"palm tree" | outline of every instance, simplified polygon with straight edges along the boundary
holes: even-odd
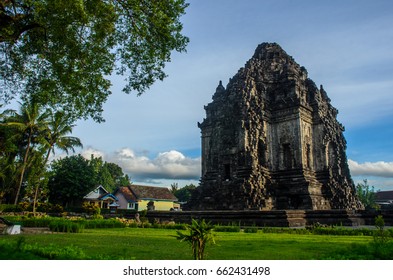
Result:
[[[55,153],[55,148],[59,149],[66,152],[68,154],[69,150],[75,151],[74,147],[83,147],[83,146],[79,138],[70,136],[67,135],[72,133],[72,129],[75,125],[69,123],[69,119],[68,115],[63,112],[65,111],[58,111],[50,115],[47,128],[47,132],[45,136],[45,145],[47,152],[45,160],[45,164],[48,162],[51,152]]]
[[[16,154],[16,149],[17,145],[14,144],[13,130],[7,127],[6,124],[8,111],[4,111],[0,113],[0,204],[9,190],[11,185],[14,180],[16,169],[17,169],[13,159],[15,158]]]
[[[214,236],[212,232],[214,226],[209,222],[204,221],[206,220],[199,221],[192,219],[192,223],[189,225],[185,225],[188,231],[188,235],[178,230],[176,238],[181,241],[185,241],[189,243],[191,247],[193,252],[193,256],[195,260],[203,260],[205,256],[205,248],[208,243],[215,243]]]
[[[10,116],[5,123],[8,126],[14,127],[25,140],[25,146],[21,168],[20,174],[17,185],[17,190],[14,203],[16,205],[18,201],[26,169],[31,148],[35,144],[37,144],[43,135],[43,132],[47,130],[47,112],[41,113],[41,109],[38,103],[30,102],[25,103],[21,104],[20,111],[19,113],[14,111],[7,112]]]
[[[67,135],[72,133],[72,129],[74,125],[69,123],[70,118],[62,111],[58,111],[54,113],[49,113],[49,116],[47,124],[44,138],[42,142],[44,150],[47,150],[45,159],[41,170],[43,172],[46,165],[52,152],[55,153],[55,148],[65,151],[68,155],[69,150],[75,151],[74,147],[83,147],[83,146],[79,138],[70,136]],[[39,183],[36,183],[36,186],[34,194],[33,207],[33,213],[35,214],[36,203],[38,195]]]

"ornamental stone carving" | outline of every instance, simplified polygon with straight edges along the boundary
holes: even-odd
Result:
[[[355,188],[350,176],[346,155],[346,142],[343,135],[344,128],[336,119],[338,111],[330,104],[330,100],[322,86],[318,88],[312,80],[308,78],[306,69],[302,67],[276,43],[264,43],[258,46],[253,56],[228,83],[226,87],[220,81],[212,98],[212,102],[205,106],[206,118],[198,125],[201,130],[202,146],[202,170],[201,183],[189,202],[188,207],[195,210],[252,209],[266,210],[279,209],[357,209],[362,207],[355,194]]]

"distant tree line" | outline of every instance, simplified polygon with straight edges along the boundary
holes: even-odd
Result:
[[[112,192],[118,187],[125,186],[130,184],[130,180],[129,176],[124,174],[121,168],[118,164],[103,161],[101,157],[95,158],[92,155],[90,160],[86,159],[80,155],[73,155],[59,160],[55,160],[51,165],[48,180],[49,200],[54,203],[60,204],[64,206],[73,206],[80,205],[83,197],[99,185],[102,185],[108,192]]]
[[[356,187],[356,192],[359,199],[362,203],[366,209],[378,209],[379,205],[375,202],[376,195],[374,186],[370,186],[367,179],[363,179],[363,183],[358,183]]]
[[[180,188],[178,187],[178,183],[175,183],[171,184],[171,192],[175,195],[179,202],[188,202],[191,197],[193,192],[195,191],[196,187],[194,184],[185,185],[184,187]]]

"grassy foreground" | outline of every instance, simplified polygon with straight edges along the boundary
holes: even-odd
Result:
[[[92,229],[86,230],[82,233],[69,233],[37,234],[18,236],[0,236],[0,259],[122,259],[151,260],[155,259],[162,260],[179,260],[192,258],[191,251],[187,244],[179,242],[175,237],[177,230],[145,228],[117,228],[113,229]],[[207,259],[223,260],[227,259],[270,260],[300,260],[323,259],[393,259],[393,243],[389,242],[384,245],[383,252],[379,252],[373,244],[373,238],[368,236],[335,236],[303,234],[271,233],[215,232],[216,244],[207,246]]]

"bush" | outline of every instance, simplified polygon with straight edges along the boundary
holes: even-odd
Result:
[[[1,204],[0,207],[0,212],[14,212],[33,211],[33,204],[25,201],[24,201],[22,202],[21,202],[17,205],[5,204]],[[46,202],[38,202],[36,206],[36,211],[38,212],[53,213],[60,213],[64,211],[64,210],[62,206],[58,204],[53,205],[53,204]]]
[[[63,206],[62,206],[58,204],[54,204],[56,205],[52,205],[51,209],[51,213],[62,213],[64,210]]]
[[[24,211],[21,205],[20,204],[16,205],[10,204],[2,204],[1,210],[3,211],[1,212],[20,212]]]
[[[83,209],[85,213],[93,215],[100,215],[101,211],[100,207],[98,205],[89,203],[90,202],[84,202],[82,206]]]
[[[258,232],[258,228],[256,227],[246,227],[248,228],[244,228],[244,233],[256,233]]]
[[[122,228],[126,227],[126,224],[117,219],[94,219],[92,220],[82,220],[78,221],[78,223],[82,223],[85,226],[83,227],[89,229],[102,228]]]
[[[82,232],[84,228],[84,224],[76,221],[72,221],[63,219],[56,219],[58,220],[53,220],[49,225],[50,230],[53,231],[57,232],[76,233],[80,233]]]
[[[375,218],[375,225],[376,229],[374,233],[374,240],[375,246],[384,247],[390,236],[389,232],[385,230],[385,223],[383,217],[380,215]]]
[[[21,225],[25,227],[49,227],[50,223],[57,218],[46,217],[42,217],[38,218],[34,217],[26,218],[22,217],[22,218],[20,221]]]
[[[309,234],[311,233],[309,229],[305,228],[282,228],[268,227],[264,227],[260,229],[263,233],[278,233],[297,234]]]
[[[224,226],[216,225],[218,226],[214,226],[214,231],[219,232],[240,232],[241,230],[240,226]]]

